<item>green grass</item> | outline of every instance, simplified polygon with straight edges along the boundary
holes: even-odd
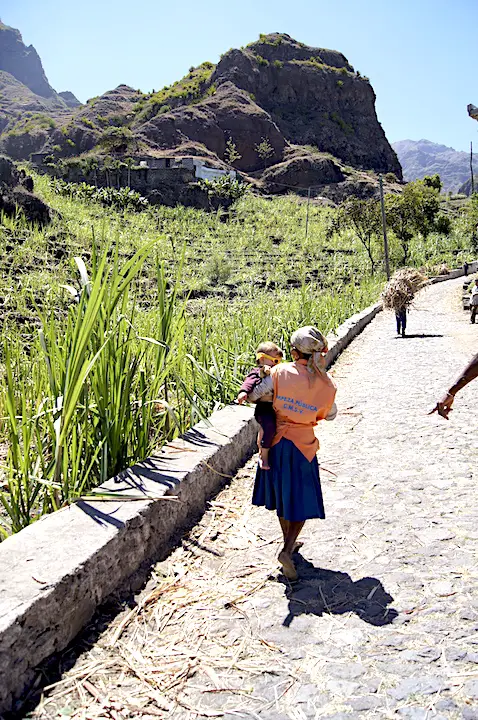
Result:
[[[57,210],[52,224],[43,230],[29,226],[20,217],[0,219],[0,297],[3,346],[0,357],[0,440],[10,448],[4,466],[4,491],[0,497],[8,517],[3,523],[5,533],[18,530],[39,516],[68,502],[190,427],[195,421],[234,399],[243,374],[254,362],[254,348],[265,338],[287,347],[290,333],[301,324],[317,324],[326,334],[352,314],[376,300],[384,280],[383,272],[371,277],[367,256],[351,232],[338,230],[336,210],[310,205],[308,237],[305,233],[306,204],[295,196],[267,199],[247,195],[238,201],[229,213],[210,214],[189,208],[152,207],[142,212],[121,211],[55,194],[55,184],[46,177],[35,177],[37,191]],[[471,259],[459,221],[450,238],[434,235],[412,241],[411,256],[414,264],[431,266],[443,262],[453,267]],[[402,252],[392,233],[390,237],[392,267],[397,264]],[[381,246],[378,238],[373,252],[380,261]]]
[[[137,115],[134,123],[145,122],[158,113],[166,112],[163,108],[169,108],[184,104],[196,102],[209,94],[213,94],[215,90],[214,86],[209,86],[211,77],[216,66],[209,62],[204,62],[196,68],[192,68],[184,78],[140,100],[134,107],[134,111]]]
[[[54,129],[56,125],[55,121],[48,116],[42,113],[38,113],[26,112],[10,129],[8,133],[10,136],[19,135],[37,130],[47,130]]]

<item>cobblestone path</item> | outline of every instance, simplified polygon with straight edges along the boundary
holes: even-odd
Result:
[[[460,306],[462,279],[432,286],[421,293],[409,317],[408,338],[395,337],[393,316],[382,312],[341,357],[332,370],[338,386],[339,415],[335,423],[321,423],[321,471],[327,519],[306,524],[301,554],[296,556],[300,580],[291,585],[279,574],[275,560],[280,543],[276,515],[249,505],[255,464],[250,462],[212,504],[202,521],[164,563],[157,564],[152,577],[139,599],[141,609],[121,613],[32,714],[37,718],[55,717],[168,718],[175,720],[214,717],[273,720],[320,718],[409,718],[415,720],[451,718],[478,719],[478,523],[476,491],[477,381],[459,394],[449,422],[426,413],[478,346],[478,326],[472,326]]]

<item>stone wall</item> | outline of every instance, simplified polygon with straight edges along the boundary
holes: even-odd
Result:
[[[129,170],[125,167],[118,170],[111,170],[107,172],[103,169],[85,174],[80,168],[71,167],[64,179],[69,182],[79,183],[83,182],[100,187],[110,186],[115,188],[126,187],[146,195],[164,185],[174,185],[187,184],[196,180],[194,168],[179,167],[165,168],[133,168]],[[44,165],[42,169],[52,176],[57,176],[57,172]]]

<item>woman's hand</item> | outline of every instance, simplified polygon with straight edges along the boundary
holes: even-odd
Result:
[[[436,412],[442,417],[448,420],[448,414],[452,411],[452,407],[455,397],[452,393],[446,393],[440,401],[438,401],[436,405],[433,409],[429,414]]]
[[[237,397],[237,401],[240,405],[244,404],[247,400],[248,396],[246,392],[243,391],[239,393],[239,394]]]

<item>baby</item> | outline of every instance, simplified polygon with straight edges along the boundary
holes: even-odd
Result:
[[[272,403],[273,399],[272,392],[254,398],[255,406],[254,416],[261,428],[258,435],[259,457],[259,465],[265,471],[270,469],[268,458],[270,449],[276,430],[276,418]],[[267,375],[270,368],[281,362],[283,358],[283,352],[278,346],[271,342],[264,342],[259,345],[256,351],[257,366],[248,373],[240,389],[237,399],[238,403],[242,404],[247,401],[249,396]]]

